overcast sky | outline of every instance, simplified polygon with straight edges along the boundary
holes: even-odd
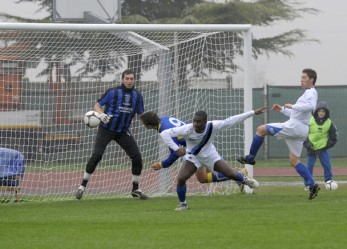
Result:
[[[291,49],[295,57],[291,58],[285,57],[281,55],[270,55],[270,57],[263,56],[254,62],[254,81],[255,87],[260,87],[264,84],[279,85],[299,85],[301,72],[303,68],[309,67],[315,69],[318,75],[317,85],[347,85],[347,80],[344,74],[347,69],[347,0],[309,0],[307,1],[302,1],[306,6],[321,10],[321,13],[314,15],[307,14],[301,19],[288,23],[280,23],[269,27],[261,28],[253,27],[253,33],[256,38],[271,36],[277,34],[296,28],[307,30],[307,35],[311,38],[319,39],[321,43],[303,44],[293,46]],[[39,8],[33,3],[14,4],[15,0],[1,0],[0,12],[24,17],[40,19],[48,14],[44,12],[35,13]]]
[[[0,11],[0,13],[4,13],[16,16],[20,16],[26,18],[40,19],[45,17],[47,16],[47,12],[36,12],[39,8],[36,4],[28,2],[17,4],[14,2],[17,0],[1,0]]]
[[[276,33],[284,32],[290,29],[297,28],[307,30],[308,37],[319,39],[321,43],[302,44],[294,46],[291,49],[295,57],[289,58],[279,55],[272,55],[268,58],[264,56],[255,62],[255,84],[259,86],[263,81],[273,85],[299,85],[300,81],[301,69],[309,67],[315,69],[318,75],[317,85],[347,85],[347,80],[344,73],[347,68],[346,58],[347,58],[347,0],[335,0],[331,1],[323,0],[311,0],[306,2],[306,6],[321,10],[321,14],[315,15],[306,14],[303,19],[298,19],[294,22],[277,24],[263,29],[253,28],[253,33],[258,39],[262,36],[269,36]]]

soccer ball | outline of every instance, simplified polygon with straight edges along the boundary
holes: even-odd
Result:
[[[325,188],[328,190],[336,190],[338,189],[338,185],[336,181],[332,180],[330,180],[325,183]]]
[[[97,127],[100,123],[100,119],[96,116],[94,111],[88,111],[84,116],[84,122],[88,127],[92,128]]]

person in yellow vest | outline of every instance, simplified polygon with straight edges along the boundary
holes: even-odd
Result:
[[[307,166],[312,176],[313,176],[313,170],[317,158],[318,157],[324,170],[324,178],[326,182],[333,179],[332,169],[330,157],[328,150],[336,144],[338,135],[336,127],[331,120],[329,110],[327,104],[324,102],[320,102],[317,106],[310,121],[309,128],[309,134],[307,138],[304,142],[304,147],[307,148],[307,157],[308,159]],[[307,182],[304,181],[305,186],[308,186]]]

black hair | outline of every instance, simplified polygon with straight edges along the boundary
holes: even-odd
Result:
[[[306,73],[309,78],[312,79],[313,79],[313,85],[315,85],[317,78],[317,74],[315,70],[308,68],[304,69],[303,69],[302,73]]]
[[[135,78],[135,74],[134,71],[130,69],[125,69],[127,70],[123,71],[122,75],[122,79],[124,79],[125,75],[133,74]]]
[[[160,122],[160,118],[159,117],[155,112],[149,111],[142,114],[141,114],[140,118],[143,124],[145,125],[158,126]]]
[[[196,113],[195,111],[194,118],[204,119],[202,120],[207,121],[207,116],[208,116],[206,112],[204,111],[197,111]]]

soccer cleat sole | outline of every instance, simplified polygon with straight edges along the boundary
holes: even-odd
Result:
[[[243,192],[244,188],[245,185],[243,183],[239,182],[237,182],[238,186],[239,186],[240,192]]]
[[[236,159],[239,163],[244,164],[255,165],[256,161],[255,163],[255,160],[249,161],[246,160],[244,156],[241,156]]]
[[[309,200],[311,200],[315,198],[316,196],[317,198],[318,192],[320,190],[320,186],[317,184],[316,183],[313,187],[313,189],[310,189]]]

